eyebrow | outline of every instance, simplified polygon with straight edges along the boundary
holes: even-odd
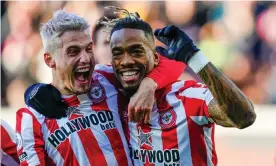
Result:
[[[89,44],[83,45],[77,44],[73,44],[68,46],[67,49],[77,47],[84,47],[85,48],[90,45],[94,43],[92,42],[87,43]]]
[[[128,48],[130,49],[134,49],[139,48],[143,49],[143,45],[141,44],[135,44],[133,45],[132,45]]]

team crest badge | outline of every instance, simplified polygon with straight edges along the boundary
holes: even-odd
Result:
[[[159,117],[159,123],[162,128],[168,128],[174,125],[175,125],[176,121],[176,118],[177,116],[174,110],[172,108],[171,110],[161,113]]]
[[[91,100],[95,103],[97,103],[103,101],[105,97],[105,91],[101,84],[99,83],[93,83],[91,86],[90,92],[89,95],[88,95]]]

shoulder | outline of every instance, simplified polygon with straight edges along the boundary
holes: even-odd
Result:
[[[114,87],[116,89],[120,88],[120,84],[116,78],[114,74],[113,67],[110,65],[97,64],[95,67],[95,69],[93,75],[93,80],[94,82],[98,82],[102,84],[103,85],[108,85]]]
[[[159,92],[159,97],[161,93],[163,95],[161,96],[166,96],[167,100],[169,98],[181,99],[180,100],[186,101],[187,98],[191,99],[194,101],[198,101],[198,103],[202,103],[201,101],[205,102],[208,106],[208,104],[213,98],[211,93],[206,85],[199,82],[197,82],[193,80],[182,80],[173,83],[166,87],[161,90],[161,92]]]
[[[94,70],[97,72],[103,72],[110,73],[114,73],[112,65],[97,64],[96,63]]]
[[[183,85],[179,90],[179,96],[187,97],[189,98],[196,99],[204,101],[208,104],[212,99],[213,98],[211,93],[206,85],[199,82],[194,81],[192,80],[188,80],[190,81],[185,81]]]
[[[15,137],[15,131],[7,122],[2,119],[1,120],[0,124],[1,126],[1,135],[4,135],[6,132],[9,136],[10,137],[12,138]]]
[[[42,124],[44,122],[45,118],[45,116],[38,112],[34,109],[31,107],[27,106],[23,108],[20,108],[16,113],[16,121],[23,121],[21,120],[28,121],[35,121],[39,123],[40,124]]]
[[[207,86],[201,83],[197,82],[193,80],[180,80],[178,81],[177,81],[169,85],[164,88],[163,88],[159,91],[162,91],[164,93],[174,93],[178,92],[183,94],[185,92],[193,90],[197,91],[197,95],[200,89],[201,90],[206,90],[207,88]]]

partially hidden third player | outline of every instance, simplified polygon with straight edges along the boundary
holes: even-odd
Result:
[[[80,165],[84,166],[91,165],[101,166],[110,165],[133,165],[129,155],[129,148],[122,127],[118,110],[120,105],[118,103],[119,99],[115,84],[111,84],[112,80],[110,80],[100,73],[93,70],[95,65],[92,46],[93,44],[89,30],[89,26],[86,20],[74,14],[60,10],[55,12],[53,18],[43,25],[40,31],[45,52],[44,57],[45,62],[52,70],[53,79],[52,84],[36,84],[31,86],[27,91],[25,97],[29,101],[27,106],[18,110],[16,116],[16,128],[18,143],[18,153],[20,161],[20,165],[70,165],[75,166]],[[147,73],[148,77],[138,81],[145,85],[140,89],[146,92],[145,101],[153,101],[154,92],[160,85],[160,89],[167,82],[178,78],[184,69],[185,65],[171,60],[166,60],[165,67],[162,60],[151,73]],[[123,75],[130,80],[133,79],[133,72],[124,71]],[[113,73],[112,66],[106,66],[106,73]],[[170,65],[178,66],[178,70],[171,70]],[[169,75],[169,78],[163,77],[159,72]],[[135,120],[142,120],[140,114],[143,110],[143,108],[138,113],[140,117]],[[149,105],[145,110],[149,111],[153,108]],[[96,66],[96,69],[101,70],[102,66]]]
[[[0,123],[1,129],[1,150],[0,155],[1,165],[8,166],[18,166],[19,164],[19,160],[17,154],[16,135],[15,131],[14,130],[7,122],[2,119],[1,119]]]

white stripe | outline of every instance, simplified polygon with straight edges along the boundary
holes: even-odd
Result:
[[[78,95],[77,97],[80,102],[80,104],[78,106],[79,109],[84,108],[86,108],[88,104],[90,106],[92,103],[91,99],[89,98],[87,93],[86,94]],[[89,94],[90,92],[91,91],[88,92]]]
[[[117,129],[120,135],[120,137],[123,143],[124,149],[125,152],[127,156],[129,166],[130,165],[132,165],[131,159],[129,154],[130,154],[127,141],[125,135],[123,131],[122,123],[120,119],[120,116],[118,110],[118,96],[117,98],[118,93],[115,88],[106,78],[102,76],[102,77],[99,78],[99,81],[103,86],[105,90],[105,92],[109,95],[105,95],[107,96],[107,100],[106,101],[109,109],[112,111],[116,126]]]
[[[138,132],[136,127],[136,123],[130,122],[128,123],[130,135],[130,144],[132,148],[132,150],[139,150],[140,148],[139,144],[138,143]],[[135,166],[143,165],[142,161],[138,160],[140,159],[135,159],[134,161],[134,154],[131,155],[133,155],[132,158]],[[132,152],[133,154],[133,151]]]
[[[214,165],[212,161],[212,149],[213,151],[212,144],[212,137],[211,139],[212,132],[212,128],[204,127],[203,126],[204,134],[204,138],[206,146],[207,152],[207,164],[208,166],[212,166]]]
[[[190,117],[193,121],[199,125],[204,125],[209,123],[208,118],[204,116],[190,116]]]
[[[193,166],[191,153],[189,136],[188,125],[186,116],[185,109],[182,103],[182,101],[175,96],[175,92],[179,90],[184,85],[184,81],[180,81],[173,84],[172,85],[172,90],[166,96],[168,102],[173,108],[177,115],[177,121],[176,119],[177,129],[177,135],[178,143],[180,151],[180,161],[181,165]]]
[[[64,165],[64,160],[59,151],[55,148],[52,145],[48,140],[48,136],[50,135],[50,131],[47,126],[44,122],[45,122],[45,117],[41,114],[34,110],[33,108],[29,107],[28,108],[34,115],[38,121],[41,125],[41,132],[43,133],[43,137],[45,145],[44,145],[48,155],[53,161],[56,165]]]
[[[150,120],[151,128],[151,133],[153,133],[151,137],[152,139],[152,144],[154,145],[154,149],[157,150],[163,150],[163,143],[161,137],[162,139],[162,129],[159,123],[159,113],[157,109],[156,104],[155,104],[153,108],[153,111],[151,113],[151,122]]]
[[[161,150],[163,151],[162,131],[161,127],[159,123],[159,118],[160,116],[158,111],[157,110],[156,104],[155,106],[154,104],[153,110],[151,114],[151,133],[153,133],[151,137],[152,139],[152,143],[154,147],[152,148],[155,150]],[[164,165],[164,164],[156,162],[155,165],[155,166],[160,165]]]
[[[1,154],[0,159],[0,163],[4,165],[11,166],[18,166],[19,164],[9,155],[7,155],[0,147],[0,156]]]
[[[96,64],[94,70],[104,71],[105,72],[110,73],[114,73],[113,68],[114,67],[106,65],[100,64]]]
[[[21,130],[21,136],[23,140],[22,144],[23,146],[23,152],[26,152],[28,157],[27,163],[29,164],[27,165],[34,165],[41,164],[34,148],[35,142],[35,140],[33,130],[33,118],[30,114],[22,112],[24,113],[22,113]]]
[[[1,119],[1,123],[0,121],[1,124],[4,128],[13,142],[16,143],[16,137],[14,129],[5,121]]]
[[[42,124],[42,128],[43,138],[45,143],[44,147],[45,145],[45,150],[47,151],[48,155],[53,161],[56,165],[64,165],[64,160],[60,153],[57,149],[58,148],[54,148],[52,144],[48,141],[48,138],[50,134],[50,132],[46,124],[44,123]]]
[[[117,165],[117,162],[112,149],[110,140],[108,138],[104,132],[103,131],[99,131],[101,130],[100,126],[96,125],[91,125],[90,131],[91,129],[91,131],[95,137],[98,143],[99,147],[100,147],[109,166],[113,166]]]
[[[70,134],[69,137],[68,137],[73,151],[76,157],[79,164],[80,165],[88,165],[89,161],[85,151],[82,143],[79,137],[78,132],[74,132]],[[65,124],[68,122],[70,123],[70,122],[67,118],[63,118],[56,121],[58,122],[59,128],[63,126],[66,130],[66,131],[70,131],[69,127]]]
[[[208,90],[210,89],[204,88],[199,88],[195,87],[193,88],[194,87],[186,89],[178,94],[181,96],[185,96],[190,98],[194,98],[204,100],[206,103],[207,106],[209,103],[213,98],[213,97],[210,91]]]

